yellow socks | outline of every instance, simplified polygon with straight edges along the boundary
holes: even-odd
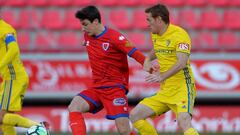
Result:
[[[7,113],[6,113],[3,118],[3,126],[4,124],[7,125],[16,126],[21,127],[28,128],[34,125],[37,125],[38,123],[27,118],[21,116],[17,114]]]
[[[137,121],[133,124],[136,129],[138,130],[141,135],[158,135],[156,129],[146,120],[139,120]]]
[[[3,134],[6,135],[17,135],[16,131],[14,127],[15,126],[3,125],[1,126]]]
[[[199,135],[197,131],[193,128],[189,128],[188,130],[184,132],[184,135]]]

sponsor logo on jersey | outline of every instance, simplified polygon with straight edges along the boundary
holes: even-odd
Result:
[[[133,45],[131,42],[127,41],[125,45],[127,47],[132,47]]]
[[[181,107],[184,109],[186,109],[187,108],[185,104],[184,106]]]
[[[116,106],[121,106],[126,104],[126,100],[123,98],[117,98],[113,100],[113,104]]]
[[[170,40],[166,40],[166,45],[169,46],[171,42]]]
[[[89,41],[85,41],[83,44],[83,46],[89,46],[90,41],[89,43]]]
[[[119,40],[124,40],[125,38],[125,37],[121,35],[120,37],[119,35]]]
[[[106,51],[109,49],[109,43],[103,43],[102,46],[103,50]]]
[[[178,48],[181,50],[189,50],[189,44],[185,43],[179,43]]]

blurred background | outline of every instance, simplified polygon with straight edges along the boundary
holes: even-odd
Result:
[[[2,18],[13,26],[18,31],[18,40],[21,50],[22,58],[30,77],[30,85],[24,101],[24,108],[21,114],[39,121],[46,120],[50,122],[52,127],[52,131],[65,133],[69,132],[67,106],[74,95],[87,88],[91,81],[91,73],[85,49],[82,45],[83,40],[80,23],[74,16],[75,12],[85,6],[90,5],[94,5],[98,6],[102,15],[102,20],[104,24],[115,29],[119,30],[134,43],[137,48],[146,54],[152,49],[152,45],[149,32],[147,28],[146,17],[144,12],[145,8],[158,3],[162,3],[167,5],[169,9],[172,23],[179,25],[186,29],[189,33],[192,39],[192,47],[191,62],[196,81],[197,89],[197,96],[196,105],[193,116],[193,126],[198,130],[205,133],[210,132],[219,134],[224,132],[240,134],[240,23],[240,0],[0,0],[1,12]],[[143,97],[150,96],[159,90],[159,84],[148,84],[144,82],[145,73],[138,64],[129,58],[130,68],[130,91],[128,95],[131,107],[135,106]],[[105,120],[105,112],[103,111],[96,115],[86,114],[87,131],[92,132],[105,132],[112,133],[117,132],[113,121]],[[155,126],[159,132],[174,132],[179,131],[173,112],[169,112],[155,120],[149,119]]]

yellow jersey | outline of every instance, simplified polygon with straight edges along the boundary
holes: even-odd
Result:
[[[20,58],[20,53],[19,48],[17,42],[17,35],[15,29],[4,21],[0,19],[0,73],[3,80],[14,80],[19,79],[24,77],[28,77],[27,73]]]
[[[161,36],[157,34],[152,34],[152,39],[154,47],[154,50],[160,66],[160,72],[165,72],[171,68],[177,62],[177,58],[176,53],[178,52],[182,52],[187,54],[190,55],[191,45],[191,40],[188,34],[185,30],[180,27],[176,26],[170,23],[165,33]],[[174,83],[179,83],[179,81],[183,81],[186,83],[186,79],[187,77],[187,81],[192,81],[187,83],[194,83],[194,79],[192,71],[190,65],[190,60],[188,60],[187,65],[187,67],[180,71],[163,82],[164,83],[169,83],[167,82]]]

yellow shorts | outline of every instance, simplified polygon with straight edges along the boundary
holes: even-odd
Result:
[[[25,92],[28,86],[28,82],[29,82],[28,78],[22,78],[18,80],[3,80],[1,87],[0,96],[0,109],[4,111],[12,111],[14,112],[21,111],[22,108],[22,104]]]
[[[170,110],[171,110],[175,113],[176,117],[180,112],[186,112],[190,114],[192,114],[194,103],[196,95],[196,89],[194,84],[192,84],[188,86],[190,87],[185,86],[181,85],[184,87],[171,88],[173,89],[169,88],[167,89],[171,92],[170,93],[166,92],[166,89],[163,91],[160,90],[158,93],[150,97],[144,98],[140,103],[150,108],[155,112],[156,116],[158,116]],[[174,88],[175,94],[173,91]]]

